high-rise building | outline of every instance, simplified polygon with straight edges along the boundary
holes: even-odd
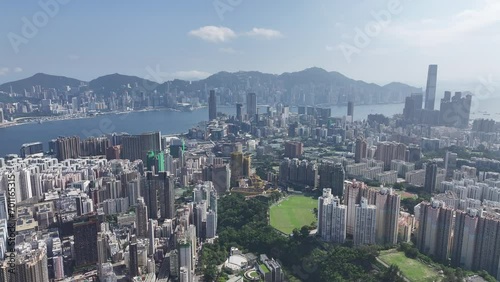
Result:
[[[193,274],[191,270],[192,268],[192,246],[190,242],[190,241],[183,239],[182,240],[178,242],[178,252],[179,258],[178,262],[179,270],[180,268],[179,273],[181,273],[181,269],[184,268],[187,273],[187,278],[189,282],[193,281],[192,279]]]
[[[354,236],[353,238],[355,246],[370,244],[376,244],[376,223],[377,225],[376,216],[376,211],[377,209],[375,205],[369,205],[366,198],[362,197],[359,205],[356,205],[355,212],[355,217]]]
[[[246,101],[247,107],[247,114],[249,119],[252,119],[257,113],[257,100],[256,93],[247,93],[247,97]]]
[[[243,156],[242,173],[244,177],[250,177],[252,173],[251,172],[251,156],[250,154],[246,154]]]
[[[457,154],[449,151],[447,151],[445,157],[445,163],[446,177],[447,179],[451,179],[453,175],[454,170],[457,168],[456,161],[457,163]]]
[[[341,205],[339,197],[333,197],[329,188],[325,188],[323,191],[323,196],[318,198],[318,233],[324,241],[336,243],[344,243],[346,238],[346,231],[347,209],[346,205]]]
[[[237,182],[243,175],[243,154],[240,152],[233,152],[231,155],[230,167],[231,169],[231,185],[235,185],[235,187]]]
[[[377,244],[384,245],[394,245],[397,243],[398,235],[398,224],[400,208],[400,195],[392,192],[392,188],[384,188],[379,191],[376,195],[376,200],[375,204],[377,209],[376,214],[376,238]]]
[[[437,76],[437,72],[438,66],[436,65],[429,65],[428,72],[425,101],[425,105],[424,109],[430,111],[434,110],[435,98],[436,92]]]
[[[318,169],[319,179],[319,188],[332,188],[333,195],[342,198],[344,193],[344,188],[345,172],[343,167],[341,163],[336,163],[325,161],[320,164]]]
[[[129,271],[130,277],[135,277],[139,275],[139,262],[138,253],[137,238],[133,235],[132,234],[131,241],[129,247]]]
[[[155,224],[153,219],[149,219],[148,230],[148,239],[149,243],[148,252],[148,256],[153,256],[156,250],[155,247]]]
[[[89,216],[84,216],[74,219],[73,228],[74,237],[75,263],[77,267],[95,264],[98,260],[97,238],[99,221],[96,215]]]
[[[473,261],[475,252],[477,233],[477,227],[479,219],[479,211],[475,209],[470,209],[466,212],[462,211],[456,211],[454,231],[453,234],[453,244],[451,252],[451,262],[453,266],[471,270],[473,266]]]
[[[433,162],[432,163],[428,163],[426,166],[425,178],[424,189],[427,193],[431,194],[436,190],[437,182],[437,178],[438,172],[437,163]]]
[[[465,128],[469,125],[470,113],[472,98],[470,94],[462,98],[462,92],[456,92],[452,98],[450,91],[446,91],[443,99],[441,99],[440,107],[440,111],[439,124],[444,126],[461,128]]]
[[[98,232],[97,239],[98,260],[98,262],[99,264],[106,263],[108,258],[107,248],[107,244],[106,235],[102,232]]]
[[[405,104],[403,112],[404,119],[409,122],[419,122],[421,121],[421,117],[423,100],[423,95],[420,93],[413,93],[408,97],[406,97],[405,102]]]
[[[106,137],[91,137],[84,140],[80,142],[81,150],[81,156],[97,156],[106,155],[106,149],[110,146],[110,142],[108,138]]]
[[[353,117],[354,111],[354,103],[353,101],[349,101],[347,105],[347,117],[348,121],[353,122],[354,120],[354,115]]]
[[[59,137],[56,141],[56,147],[57,157],[59,161],[72,158],[79,158],[81,154],[80,151],[80,139],[77,135],[72,137]]]
[[[42,156],[43,154],[43,143],[39,142],[37,142],[33,143],[23,144],[20,150],[20,155],[23,159],[24,158],[35,155]]]
[[[444,202],[435,200],[431,203],[427,202],[420,203],[418,209],[419,213],[418,216],[419,220],[417,232],[417,247],[420,252],[433,256],[438,260],[443,261],[447,261],[450,255],[451,245],[451,240],[453,228],[453,209],[445,207]]]
[[[216,97],[215,90],[210,90],[209,97],[209,119],[210,121],[216,119],[217,117],[217,102]]]
[[[367,142],[364,138],[360,137],[359,136],[356,140],[355,147],[355,163],[360,163],[361,160],[367,158],[368,147],[368,143]]]
[[[389,142],[385,142],[378,143],[377,148],[375,155],[375,160],[380,160],[384,162],[384,169],[386,170],[390,169],[391,161],[395,159],[398,160],[405,160],[406,153],[407,147],[404,143]]]
[[[498,242],[500,242],[500,219],[488,215],[478,218],[476,245],[473,260],[473,270],[485,270],[499,281],[500,276],[500,272],[498,268],[500,257],[500,247]]]
[[[285,142],[285,157],[292,158],[301,158],[303,154],[303,143],[301,142],[300,142],[289,141]]]
[[[121,156],[120,150],[121,152],[121,146],[119,145],[115,145],[117,146],[112,146],[107,148],[106,151],[106,159],[109,160],[120,159],[120,154]]]
[[[161,218],[173,218],[175,206],[174,205],[175,197],[174,190],[175,188],[173,178],[169,176],[168,172],[159,172],[158,174],[148,171],[142,180],[141,187],[141,194],[143,197],[148,209],[149,218],[158,219],[158,211],[160,211]]]
[[[226,165],[217,165],[210,167],[211,171],[211,179],[209,179],[213,182],[214,187],[216,190],[218,195],[223,195],[229,191],[231,187],[231,170],[229,166],[230,165],[224,164]]]
[[[39,243],[37,248],[25,253],[24,251],[22,255],[18,254],[13,260],[15,261],[4,260],[0,265],[0,281],[13,282],[40,281],[49,281],[47,251],[47,246],[43,243]]]
[[[4,123],[4,115],[3,110],[4,109],[0,108],[0,124],[3,123]]]
[[[148,210],[143,197],[139,197],[137,200],[136,215],[136,224],[137,231],[136,233],[138,237],[145,238],[147,235],[147,230]]]
[[[367,189],[365,183],[357,181],[354,181],[347,184],[346,189],[344,200],[347,204],[347,219],[346,230],[347,234],[352,235],[354,234],[356,219],[355,215],[356,213],[356,204],[358,204],[361,198],[362,192],[363,189]]]
[[[213,238],[216,236],[217,224],[217,215],[215,211],[211,210],[209,210],[209,212],[207,214],[206,233],[206,238],[211,239],[209,238]]]
[[[236,119],[241,122],[242,120],[243,122],[242,110],[242,106],[244,106],[240,103],[237,103],[236,106]]]
[[[123,159],[128,159],[134,161],[140,158],[145,164],[147,161],[147,155],[149,151],[157,152],[161,151],[161,136],[160,132],[151,132],[149,133],[145,133],[138,135],[123,135],[121,138],[122,143],[121,152]]]

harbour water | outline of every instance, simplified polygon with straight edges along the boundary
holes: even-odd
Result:
[[[134,112],[122,114],[113,114],[98,116],[90,118],[45,122],[41,124],[36,123],[0,128],[0,156],[13,153],[19,154],[19,150],[22,144],[32,142],[43,142],[45,151],[47,150],[49,141],[60,136],[72,136],[76,135],[84,138],[117,132],[126,132],[132,134],[137,134],[150,131],[161,131],[162,135],[186,132],[190,128],[202,121],[207,120],[208,116],[208,108],[202,108],[189,112],[178,112],[165,110],[161,110],[144,112]],[[357,120],[365,119],[370,114],[380,113],[389,116],[402,113],[404,104],[389,104],[387,105],[363,105],[355,106],[354,117]],[[332,109],[332,116],[339,117],[346,115],[346,106],[334,106]],[[218,106],[218,111],[231,115],[235,115],[235,107],[222,107]],[[265,107],[258,110],[262,113],[265,112]],[[292,112],[296,111],[296,108],[291,108]]]

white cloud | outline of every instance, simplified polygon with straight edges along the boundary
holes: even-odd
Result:
[[[252,30],[246,33],[246,35],[254,37],[262,38],[267,39],[271,39],[283,37],[283,35],[280,31],[271,29],[259,28],[253,28]]]
[[[0,67],[0,76],[7,75],[9,73],[10,69],[6,67]]]
[[[80,59],[80,56],[74,54],[70,54],[69,56],[68,54],[68,59],[72,61],[76,61],[76,60]]]
[[[486,28],[495,24],[500,23],[500,1],[496,1],[488,0],[483,7],[476,9],[463,11],[455,15],[448,19],[424,19],[417,22],[408,23],[398,26],[390,26],[386,29],[392,36],[403,37],[404,41],[408,42],[421,47],[433,47],[463,39],[464,35],[469,34],[475,34]],[[447,22],[450,23],[446,25],[440,24]],[[439,24],[442,26],[437,26]]]
[[[326,45],[325,48],[325,50],[329,52],[334,50],[335,48],[329,45]]]
[[[190,31],[188,34],[199,38],[206,41],[217,43],[222,42],[226,42],[236,37],[236,33],[231,29],[226,27],[220,26],[219,27],[215,26],[205,26],[198,29]]]
[[[23,71],[24,70],[20,67],[16,67],[15,69],[14,67],[14,72],[18,73]]]
[[[232,54],[239,54],[243,53],[243,52],[239,50],[235,50],[235,49],[231,47],[226,47],[228,48],[219,48],[219,51],[223,53]]]
[[[198,80],[206,78],[211,75],[210,73],[196,70],[191,70],[189,71],[179,71],[172,73],[172,77],[177,79],[190,80]]]

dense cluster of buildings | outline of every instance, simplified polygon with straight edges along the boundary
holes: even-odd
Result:
[[[125,278],[134,281],[197,281],[198,253],[204,244],[212,242],[217,236],[218,214],[217,199],[230,191],[243,193],[249,196],[258,195],[269,189],[304,189],[319,193],[317,235],[326,242],[341,243],[352,239],[355,246],[375,244],[389,246],[414,239],[419,250],[435,259],[466,269],[487,271],[498,278],[500,255],[497,236],[500,232],[500,161],[481,157],[463,158],[464,151],[472,150],[496,152],[500,147],[499,125],[492,120],[478,119],[469,125],[471,95],[446,92],[438,111],[434,110],[436,97],[437,66],[430,65],[426,92],[407,96],[403,115],[389,118],[371,113],[363,122],[354,119],[354,101],[359,101],[359,96],[330,93],[306,96],[306,88],[292,88],[292,96],[284,97],[277,103],[262,89],[235,92],[228,96],[224,88],[201,92],[180,102],[190,104],[208,103],[208,122],[193,126],[186,135],[164,136],[158,131],[139,134],[116,133],[94,137],[59,137],[49,142],[47,150],[40,141],[22,145],[19,155],[8,155],[0,159],[0,256],[1,260],[0,281],[71,281],[74,277],[115,281]],[[71,98],[71,107],[76,111],[136,108],[177,103],[182,94],[141,96],[132,103],[129,96],[111,95],[107,101],[99,101],[90,93],[84,98]],[[255,271],[266,281],[284,281],[284,272],[279,262],[266,256],[244,255],[233,247],[225,264],[234,272]],[[414,216],[400,207],[401,196],[391,188],[395,184],[401,184],[433,199],[417,204]],[[8,224],[11,219],[6,204],[12,200],[7,192],[11,182],[15,188],[14,199],[16,206],[16,246],[14,252],[8,248]],[[59,93],[36,88],[34,96],[42,98],[41,110],[53,112],[68,107],[68,102],[53,104]],[[347,103],[347,115],[333,118],[330,107],[312,106],[315,99]],[[236,104],[236,116],[221,115],[217,110],[219,104]],[[16,279],[9,275],[8,256],[15,252]],[[292,113],[287,103],[301,101],[296,113]],[[257,101],[273,105],[260,113]],[[1,106],[11,114],[11,105]]]
[[[400,207],[400,196],[393,192],[391,188],[382,188],[379,190],[368,188],[365,183],[356,181],[345,181],[345,195],[342,201],[339,196],[334,196],[330,188],[323,189],[323,194],[318,200],[318,233],[321,238],[327,242],[340,243],[344,243],[347,236],[351,237],[355,245],[375,244],[384,245],[395,245],[398,241],[398,231]]]
[[[215,158],[189,158],[187,152],[179,162],[184,164],[181,169],[173,168],[167,159],[158,158],[158,154],[151,153],[157,144],[156,139],[152,142],[143,141],[136,149],[141,152],[150,152],[146,157],[147,165],[140,159],[130,161],[126,159],[106,159],[101,151],[98,157],[77,158],[78,150],[73,138],[58,138],[60,154],[69,157],[63,160],[48,156],[32,156],[23,159],[12,154],[0,160],[0,281],[70,281],[78,269],[78,277],[111,281],[117,281],[124,277],[148,279],[175,277],[181,281],[194,281],[198,247],[201,242],[212,239],[217,236],[217,202],[219,195],[213,182],[202,180],[202,166],[216,164]],[[191,200],[181,204],[175,204],[176,183],[183,170],[195,169],[199,165],[198,176],[190,183],[196,183]],[[6,224],[15,221],[16,230],[14,251],[8,247],[9,231]],[[15,202],[16,214],[9,213],[7,203]],[[223,193],[228,189],[222,182],[219,190]],[[12,185],[16,192],[6,193]],[[13,264],[9,263],[9,257],[16,258]],[[16,275],[11,275],[11,267],[15,268]],[[116,265],[125,265],[127,268],[117,268]]]

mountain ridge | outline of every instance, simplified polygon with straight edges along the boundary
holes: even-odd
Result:
[[[112,92],[116,92],[129,88],[138,88],[142,91],[150,92],[154,90],[166,92],[167,88],[185,92],[202,91],[206,88],[226,88],[247,91],[255,91],[247,85],[253,84],[255,88],[266,86],[273,88],[280,88],[289,91],[293,89],[312,86],[325,88],[329,87],[335,91],[345,91],[356,88],[358,93],[404,93],[408,95],[421,89],[399,82],[393,82],[383,85],[352,79],[337,71],[329,71],[316,67],[312,67],[293,72],[285,72],[281,74],[273,74],[256,71],[241,71],[233,72],[221,71],[211,75],[204,79],[190,81],[186,80],[176,79],[160,83],[135,76],[116,73],[101,76],[89,81],[85,81],[69,77],[38,73],[30,77],[1,84],[0,91],[10,93],[10,85],[15,93],[21,93],[25,88],[28,92],[34,85],[41,85],[44,89],[51,88],[61,89],[66,86],[75,87],[86,85],[87,89],[102,95],[108,95]]]

